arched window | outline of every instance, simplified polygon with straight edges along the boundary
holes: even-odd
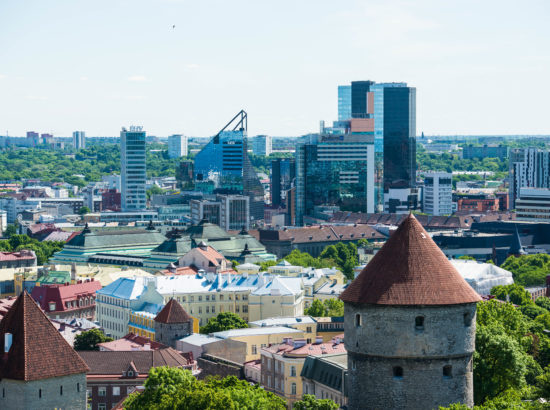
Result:
[[[424,330],[424,316],[417,316],[415,319],[415,329],[418,330]]]
[[[395,366],[394,368],[393,366],[393,377],[396,379],[402,379],[403,377],[403,368],[399,366]]]
[[[361,327],[361,316],[358,312],[355,316],[355,323],[356,327]]]
[[[447,365],[443,367],[443,377],[446,378],[452,378],[452,367],[451,365]]]

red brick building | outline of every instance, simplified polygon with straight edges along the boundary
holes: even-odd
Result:
[[[457,210],[460,211],[464,210],[480,212],[489,211],[499,211],[499,198],[462,198],[457,200]]]
[[[119,211],[121,210],[121,193],[115,189],[109,189],[102,192],[102,210]]]
[[[93,320],[95,316],[95,307],[96,291],[102,288],[100,282],[92,280],[80,281],[74,284],[67,283],[63,285],[56,284],[50,285],[34,286],[32,293],[32,297],[40,306],[49,317],[53,319],[84,318]]]

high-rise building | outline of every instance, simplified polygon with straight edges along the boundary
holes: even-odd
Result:
[[[188,155],[188,137],[180,134],[176,134],[168,137],[168,154],[169,158],[179,158]]]
[[[200,221],[204,219],[211,223],[215,224],[219,226],[221,219],[221,203],[217,201],[203,200],[189,200],[190,208],[191,223],[195,225],[198,225]]]
[[[208,190],[215,193],[226,194],[241,194],[250,197],[250,215],[257,220],[263,219],[264,213],[264,190],[247,153],[247,114],[242,110],[195,156],[194,169],[194,177],[197,189]]]
[[[258,155],[269,156],[272,151],[272,137],[265,135],[258,135],[253,138],[252,145],[253,154]]]
[[[510,208],[515,210],[516,200],[519,195],[520,188],[550,188],[550,151],[546,150],[540,150],[536,148],[524,148],[520,149],[514,149],[510,152],[509,167],[509,182]]]
[[[250,226],[250,209],[249,202],[250,200],[248,196],[238,195],[218,195],[217,199],[221,203],[220,222],[220,227],[226,231],[233,230],[242,230],[240,229],[248,230]]]
[[[424,175],[423,202],[423,212],[436,216],[452,214],[452,173],[440,172],[429,172]]]
[[[296,225],[303,225],[305,216],[312,215],[315,207],[321,205],[338,206],[341,210],[374,213],[374,156],[373,135],[349,134],[347,135],[318,135],[316,142],[314,137],[306,143],[297,145],[296,154]]]
[[[371,118],[374,113],[374,94],[371,88],[375,83],[372,81],[353,81],[351,84],[351,118]]]
[[[338,85],[338,121],[342,121],[349,120],[351,117],[351,85]]]
[[[384,183],[384,193],[388,192],[390,188],[414,188],[416,184],[416,89],[412,87],[392,87],[384,89],[383,137],[384,165],[383,175]]]
[[[76,150],[81,149],[85,149],[86,147],[85,131],[74,131],[73,134],[73,146]]]
[[[277,208],[285,203],[286,193],[291,187],[296,176],[296,167],[294,158],[278,158],[271,161],[270,187],[271,201],[272,207]]]
[[[122,190],[121,195],[122,211],[126,212],[146,209],[146,132],[141,129],[143,127],[131,126],[129,131],[123,128],[121,132],[121,178]]]

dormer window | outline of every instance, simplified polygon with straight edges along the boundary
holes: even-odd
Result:
[[[51,311],[55,311],[56,309],[56,302],[49,302],[49,310]]]
[[[130,370],[127,372],[127,376],[129,377],[133,377],[134,376],[134,372]]]

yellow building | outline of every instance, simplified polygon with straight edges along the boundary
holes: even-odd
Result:
[[[292,277],[278,277],[251,292],[249,296],[249,321],[255,321],[275,317],[302,316],[304,307],[304,287],[302,278]]]
[[[294,402],[302,399],[303,391],[303,385],[301,375],[306,357],[340,353],[346,353],[343,341],[337,338],[327,343],[323,343],[320,337],[313,343],[308,343],[303,339],[294,339],[288,338],[283,344],[270,346],[262,349],[261,354],[261,384],[265,390],[270,391],[285,399],[291,408]]]

